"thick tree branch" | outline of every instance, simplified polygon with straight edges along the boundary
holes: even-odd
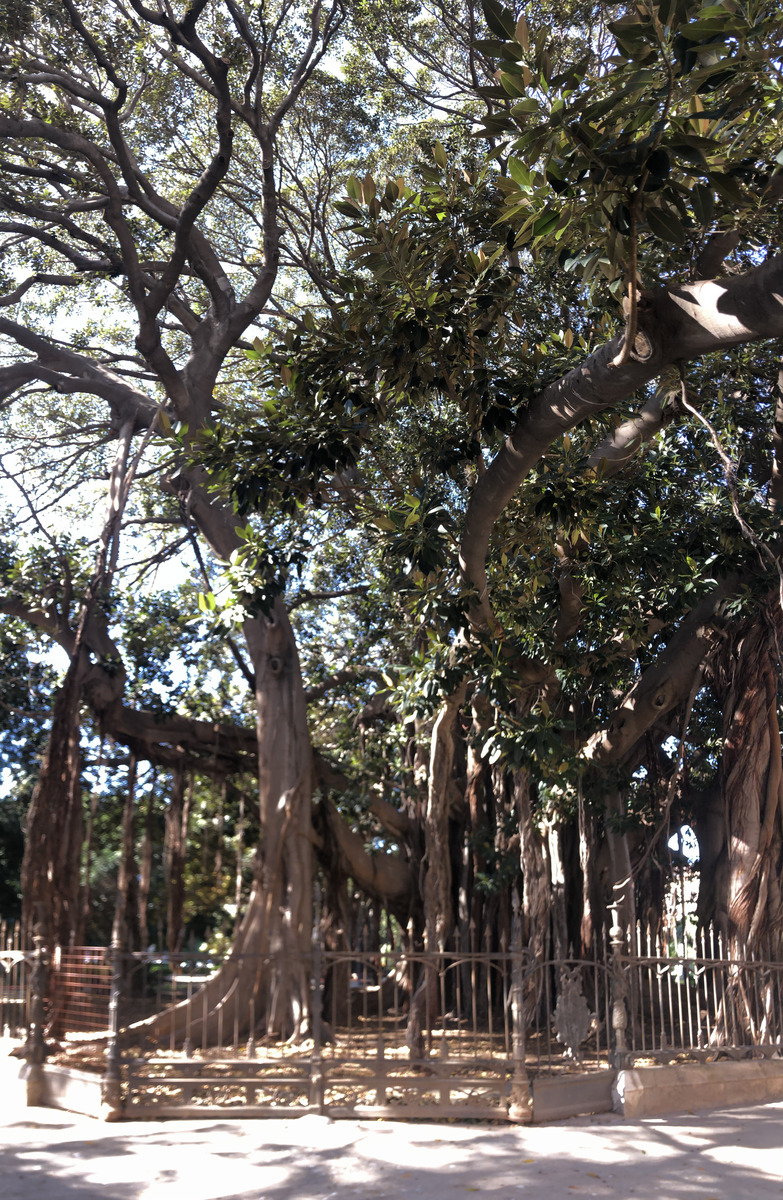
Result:
[[[738,586],[737,578],[733,577],[723,581],[708,595],[701,600],[682,622],[665,649],[627,693],[605,729],[599,731],[590,738],[582,752],[587,760],[602,765],[622,760],[653,725],[687,698],[695,676],[715,644],[715,621],[725,600]]]
[[[477,589],[478,597],[473,613],[474,623],[492,626],[495,621],[489,599],[486,566],[487,551],[494,524],[530,470],[554,440],[587,418],[618,403],[662,373],[671,364],[752,341],[783,335],[783,256],[777,256],[743,276],[673,285],[643,296],[640,306],[637,344],[644,344],[645,352],[614,368],[610,366],[617,354],[622,334],[602,346],[579,366],[543,390],[523,412],[516,427],[476,485],[468,507],[460,557],[463,576]]]
[[[370,855],[365,848],[364,837],[350,829],[345,821],[330,802],[324,800],[322,808],[328,828],[339,850],[349,874],[363,891],[385,903],[407,902],[414,893],[413,880],[410,864],[403,857],[387,853]]]
[[[5,369],[0,373],[0,383],[9,384],[16,380],[15,386],[36,377],[57,390],[76,392],[81,391],[98,396],[107,401],[117,422],[122,424],[133,415],[136,429],[149,428],[156,416],[159,408],[149,397],[116,374],[87,356],[54,343],[6,317],[0,317],[0,336],[6,336],[21,347],[37,356],[37,362],[21,364]],[[11,394],[4,388],[5,395]]]

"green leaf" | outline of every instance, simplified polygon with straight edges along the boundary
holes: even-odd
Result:
[[[512,178],[519,186],[523,191],[533,191],[533,186],[534,175],[522,161],[518,158],[510,157],[508,161],[508,169]]]
[[[708,226],[712,223],[714,215],[714,195],[712,189],[703,183],[698,183],[693,187],[691,195],[693,210],[697,220],[702,226]]]
[[[665,242],[673,242],[678,245],[683,244],[687,237],[680,221],[674,214],[667,210],[647,208],[644,215],[651,230],[656,237]]]
[[[361,203],[363,196],[362,185],[360,181],[355,175],[351,174],[346,183],[346,190],[350,198]]]
[[[438,166],[445,170],[448,166],[448,158],[444,147],[440,141],[436,141],[432,148],[432,155],[434,160]]]
[[[515,29],[516,23],[512,13],[495,0],[483,0],[482,6],[487,24],[492,33],[503,39],[510,40],[515,37]]]
[[[745,208],[747,203],[746,198],[736,179],[720,172],[710,172],[708,178],[718,195],[730,204]]]
[[[507,94],[514,98],[527,96],[527,88],[521,75],[511,74],[506,71],[502,71],[500,78],[501,85]]]

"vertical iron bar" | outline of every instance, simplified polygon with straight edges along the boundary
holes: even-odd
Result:
[[[492,965],[491,956],[487,954],[485,960],[486,989],[487,995],[488,1031],[490,1062],[494,1059],[495,1054],[494,1039],[493,1005],[492,988]]]
[[[45,1020],[44,1001],[47,989],[48,948],[44,946],[43,926],[36,923],[33,932],[34,952],[30,991],[30,1015],[24,1054],[28,1064],[28,1070],[26,1084],[26,1102],[28,1106],[40,1106],[44,1104],[45,1084],[43,1069],[44,1053],[44,1032]]]
[[[624,1065],[628,1050],[626,1034],[628,1020],[626,1004],[627,990],[627,982],[624,969],[626,933],[621,920],[621,905],[617,899],[609,908],[613,919],[610,935],[612,954],[612,1027],[614,1035],[614,1065],[618,1068]]]
[[[188,974],[187,997],[186,1022],[186,1035],[183,1047],[186,1059],[191,1059],[193,1055],[193,1046],[191,1036],[191,1003],[193,991],[192,986],[192,967]]]
[[[123,953],[114,938],[109,952],[111,967],[111,987],[108,1016],[109,1033],[106,1056],[106,1067],[101,1086],[101,1112],[105,1120],[118,1120],[122,1114],[121,1083],[121,1052],[119,1032],[120,1028],[120,1004],[123,980]]]
[[[310,972],[310,1019],[313,1042],[313,1048],[310,1065],[309,1098],[309,1106],[323,1116],[325,1109],[325,1093],[322,1054],[322,993],[323,949],[321,933],[321,915],[322,905],[320,881],[317,880],[314,891],[314,914],[311,943]],[[339,973],[334,971],[334,977],[338,979]]]

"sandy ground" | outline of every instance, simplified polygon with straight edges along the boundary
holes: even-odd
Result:
[[[477,1123],[460,1125],[377,1121],[334,1121],[319,1117],[239,1121],[207,1120],[108,1124],[56,1110],[22,1107],[15,1077],[20,1063],[3,1058],[0,1050],[0,1200],[230,1200],[331,1200],[336,1197],[372,1200],[461,1200],[483,1195],[496,1200],[563,1200],[568,1197],[639,1198],[646,1200],[783,1200],[783,1103],[630,1122],[608,1115],[524,1128]]]

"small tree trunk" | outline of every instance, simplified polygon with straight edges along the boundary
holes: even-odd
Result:
[[[526,948],[531,963],[542,963],[548,956],[550,941],[551,885],[545,843],[534,819],[528,771],[521,769],[513,773],[513,801],[518,820],[520,841],[520,862],[523,878],[521,925],[522,948]],[[526,977],[524,992],[524,1017],[526,1024],[532,1020],[540,1003],[544,980],[541,970],[531,970]]]
[[[578,819],[579,861],[581,873],[582,893],[582,912],[580,926],[580,953],[582,958],[589,960],[593,955],[595,948],[596,929],[595,925],[596,907],[594,900],[595,888],[595,862],[596,858],[595,833],[595,821],[591,812],[585,807],[580,785],[580,792],[578,802]]]
[[[112,933],[112,945],[122,950],[127,950],[133,947],[132,931],[134,903],[134,889],[136,873],[134,827],[137,768],[136,758],[132,755],[129,762],[126,797],[123,809],[121,832],[121,845],[118,872],[115,911]]]
[[[776,642],[780,636],[781,616],[777,603],[740,629],[735,644],[735,654],[730,661],[733,671],[724,711],[724,747],[721,773],[727,832],[727,893],[725,901],[731,939],[743,953],[767,934],[778,934],[783,928],[783,908],[780,891],[780,872],[783,859],[781,820],[783,797],[783,776],[777,695],[779,665]]]
[[[157,779],[154,772],[145,808],[144,829],[141,847],[138,892],[138,921],[140,949],[145,950],[149,944],[148,911],[149,896],[152,871],[153,849],[153,822],[155,791]]]
[[[244,792],[240,792],[239,809],[237,824],[237,831],[234,900],[236,912],[235,919],[235,935],[239,928],[241,921],[244,866],[245,803]]]
[[[184,871],[187,848],[187,832],[189,820],[189,797],[192,793],[192,786],[186,790],[184,773],[177,769],[173,774],[172,789],[166,814],[164,854],[167,898],[167,946],[169,953],[173,954],[180,950],[183,936],[183,919],[185,890]]]
[[[228,782],[225,778],[222,783],[217,818],[217,840],[214,869],[219,889],[222,881],[224,846],[225,812],[228,794]]]
[[[610,858],[612,905],[616,906],[618,918],[621,926],[627,935],[634,929],[636,918],[634,880],[627,834],[624,827],[625,809],[623,797],[615,788],[607,793],[605,801],[605,829]]]
[[[78,648],[55,700],[51,732],[28,812],[22,872],[22,929],[24,946],[32,946],[33,929],[36,925],[47,948],[72,945],[77,929],[81,928],[81,863],[83,827],[80,762],[80,698],[86,663],[85,651]]]
[[[563,860],[562,827],[549,820],[547,827],[548,854],[551,883],[552,931],[555,957],[559,959],[567,957],[569,953],[568,938],[565,867]]]
[[[88,624],[99,624],[103,617],[98,605],[100,595],[109,593],[117,558],[120,522],[138,458],[128,465],[136,421],[127,419],[119,431],[117,451],[109,480],[109,504],[93,572],[84,596],[69,667],[55,702],[50,735],[28,814],[26,847],[22,867],[23,935],[30,946],[34,924],[49,947],[72,945],[75,933],[81,924],[80,885],[83,821],[80,769],[80,706],[83,688],[90,664],[85,641]]]

